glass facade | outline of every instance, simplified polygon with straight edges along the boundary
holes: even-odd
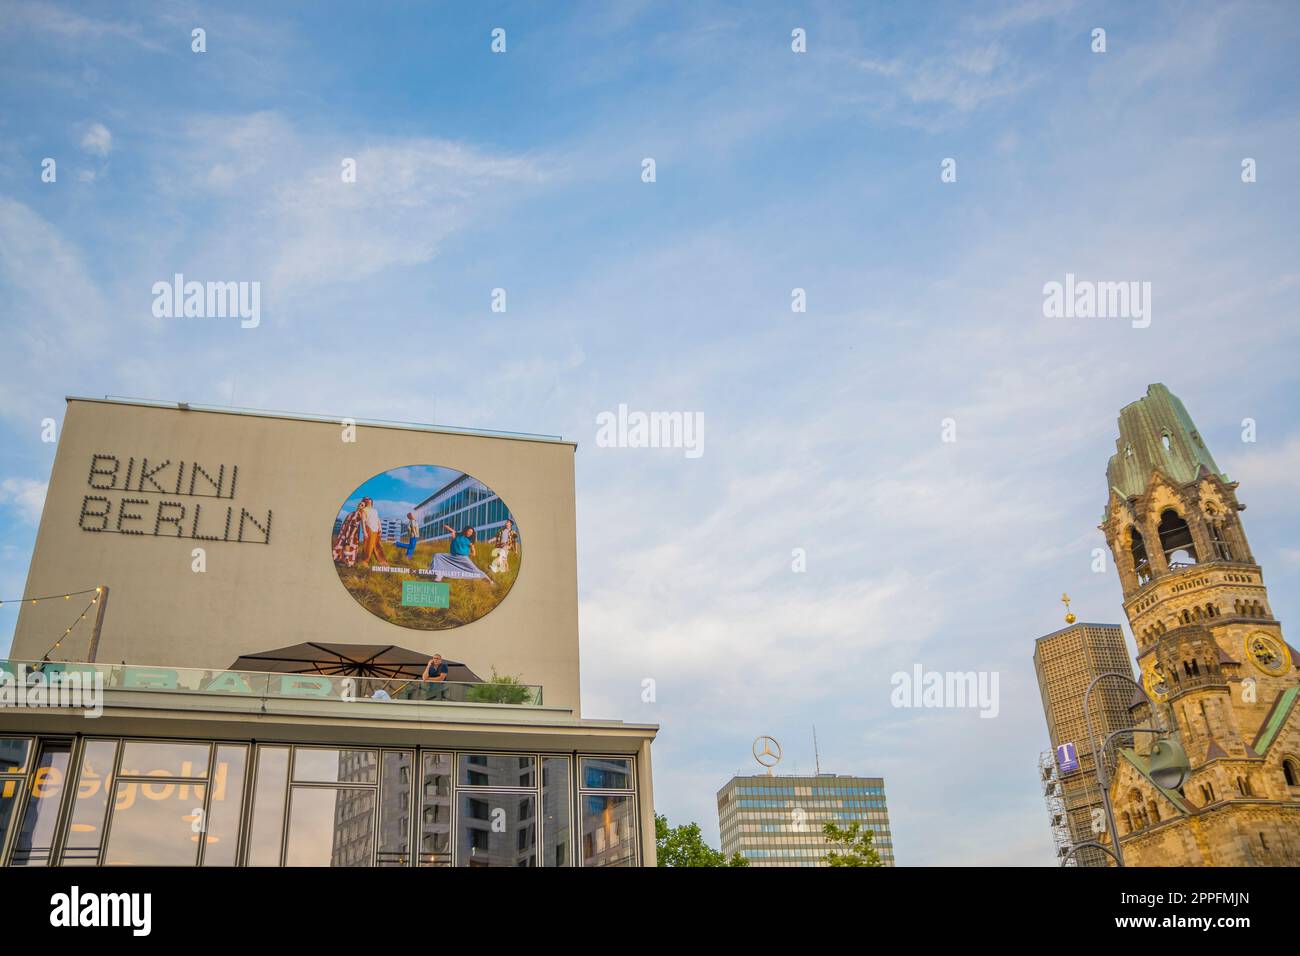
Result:
[[[44,866],[51,862],[62,784],[67,779],[71,748],[70,741],[43,741],[39,747],[39,755],[25,789],[27,800],[22,816],[10,862],[13,866]]]
[[[633,761],[629,758],[582,757],[579,779],[581,788],[579,796],[583,866],[632,866],[637,857],[637,802],[634,789]]]
[[[32,748],[31,738],[0,738],[0,851],[7,847],[9,831],[16,814],[16,809],[22,799],[22,792],[27,780],[28,764]]]
[[[0,737],[0,861],[5,865],[322,866],[626,866],[638,863],[638,808],[634,758],[552,754],[431,751],[414,748],[358,748],[222,741]],[[575,853],[573,833],[581,832],[580,852]]]
[[[421,788],[420,849],[419,866],[450,866],[452,861],[451,842],[452,754],[443,753],[424,753],[423,758],[423,772]]]
[[[414,508],[422,540],[436,540],[450,538],[443,525],[459,530],[471,526],[475,529],[477,540],[482,541],[498,534],[506,521],[512,517],[505,503],[487,486],[468,476],[463,476]]]
[[[113,772],[117,764],[119,742],[115,740],[91,740],[86,743],[81,762],[77,796],[68,825],[62,858],[64,865],[94,865],[98,863],[99,848],[102,840],[110,794],[113,790]]]
[[[825,841],[822,828],[827,821],[843,828],[854,822],[873,832],[873,843],[886,867],[895,864],[883,779],[826,774],[805,777],[756,775],[733,778],[717,795],[722,849],[728,856],[738,852],[754,866],[819,866],[830,848]]]
[[[542,757],[543,786],[542,791],[542,827],[543,843],[542,854],[543,866],[572,866],[570,812],[571,798],[569,757]]]
[[[376,863],[380,866],[406,866],[411,858],[411,844],[412,770],[414,755],[408,751],[386,751],[382,754],[379,819],[379,844]]]

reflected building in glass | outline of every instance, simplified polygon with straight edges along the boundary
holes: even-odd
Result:
[[[893,866],[895,861],[883,778],[828,774],[804,776],[755,775],[733,777],[717,794],[722,852],[729,858],[736,853],[748,859],[751,866],[812,867],[825,866],[823,859],[831,848],[825,841],[822,828],[828,821],[842,828],[856,822],[873,832],[873,843],[884,866]]]

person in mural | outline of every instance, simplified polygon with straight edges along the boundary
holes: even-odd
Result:
[[[441,581],[446,578],[457,579],[491,579],[472,560],[476,533],[471,525],[459,532],[444,523],[443,528],[452,535],[449,553],[437,553],[433,555],[429,566],[434,572],[435,581]]]
[[[372,499],[367,497],[363,499],[362,503],[365,508],[363,519],[365,534],[365,539],[360,561],[373,564],[376,555],[382,560],[386,560],[382,547],[381,540],[382,521],[379,512]]]
[[[505,523],[494,538],[495,545],[492,551],[493,559],[489,569],[493,573],[506,573],[509,569],[508,561],[513,545],[514,534],[512,520],[506,519]]]
[[[415,552],[418,541],[419,528],[414,512],[408,512],[405,524],[405,529],[408,539],[405,545],[406,553],[406,557],[408,561],[414,557]],[[399,540],[396,546],[400,549],[402,545]]]
[[[344,520],[334,544],[333,553],[333,558],[336,563],[343,563],[350,567],[354,566],[359,549],[363,515],[359,504],[357,509],[347,516]]]
[[[512,547],[512,541],[514,534],[512,519],[507,518],[496,537],[497,545],[508,550]]]

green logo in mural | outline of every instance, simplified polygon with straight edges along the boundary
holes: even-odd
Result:
[[[332,558],[341,581],[357,602],[381,619],[405,627],[427,630],[454,628],[481,618],[502,602],[518,575],[521,559],[521,533],[506,503],[482,482],[461,472],[438,466],[420,465],[397,468],[371,478],[352,493],[336,515],[332,538]]]

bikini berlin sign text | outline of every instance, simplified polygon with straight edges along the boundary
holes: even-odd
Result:
[[[236,500],[239,470],[234,464],[151,458],[98,453],[91,456],[87,485],[96,493],[84,494],[78,524],[83,531],[184,538],[203,541],[270,544],[272,511],[220,503]]]

